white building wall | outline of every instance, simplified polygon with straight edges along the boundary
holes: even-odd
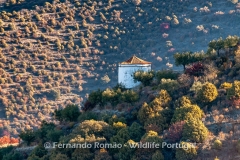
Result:
[[[134,82],[133,76],[134,72],[136,72],[138,70],[146,71],[150,71],[151,69],[151,64],[131,64],[133,65],[127,64],[119,64],[118,71],[118,83],[122,83],[126,88],[132,88],[136,86],[140,85],[140,82]]]

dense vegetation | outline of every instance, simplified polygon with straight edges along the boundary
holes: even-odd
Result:
[[[202,58],[197,63],[202,64],[203,68],[203,75],[193,75],[186,70],[197,61],[191,61],[186,67],[184,73],[177,73],[167,70],[143,72],[138,72],[138,78],[143,84],[139,89],[134,91],[125,89],[121,84],[111,89],[93,91],[88,98],[82,111],[80,113],[77,105],[68,105],[63,109],[55,110],[54,115],[59,124],[43,122],[39,130],[29,130],[22,132],[19,136],[25,142],[21,145],[37,145],[32,152],[26,155],[28,160],[37,159],[53,159],[57,157],[60,159],[111,159],[175,159],[179,160],[204,158],[202,146],[209,145],[210,148],[218,153],[222,151],[226,142],[218,136],[222,132],[215,133],[214,129],[206,125],[207,115],[210,110],[214,110],[214,106],[220,102],[230,102],[227,107],[234,107],[239,99],[239,81],[235,80],[239,75],[233,75],[227,82],[216,80],[216,76],[210,74],[216,74],[220,77],[223,77],[233,70],[240,69],[238,63],[234,62],[240,48],[237,44],[228,54],[227,63],[231,62],[235,65],[223,68],[224,62],[218,62],[224,57],[212,54],[204,54]],[[94,144],[95,142],[104,143],[115,143],[124,145],[120,148],[70,148],[66,149],[57,148],[53,148],[49,150],[43,147],[45,142],[74,143],[85,143]],[[153,142],[161,144],[164,142],[171,143],[177,143],[189,148],[170,148],[164,147],[159,149],[155,148],[132,148],[129,146],[138,142]],[[11,157],[17,156],[24,160],[22,152],[14,150],[10,148],[8,152],[2,150],[5,159],[11,159]],[[233,147],[238,150],[238,145],[234,143]],[[226,106],[218,106],[220,110]],[[207,68],[209,64],[211,64],[211,68]],[[151,79],[147,75],[151,74]],[[221,116],[217,117],[220,121]],[[239,154],[236,152],[233,156]],[[185,56],[186,52],[181,55]],[[224,90],[225,94],[221,94]]]
[[[89,90],[96,89],[91,84],[95,83],[102,84],[100,83],[108,84],[117,78],[115,73],[117,67],[116,60],[129,58],[129,54],[146,51],[150,47],[158,43],[158,41],[151,39],[145,42],[146,37],[154,35],[149,30],[160,30],[160,24],[170,21],[173,25],[179,25],[178,19],[176,15],[169,16],[174,11],[182,12],[190,3],[190,1],[177,1],[155,2],[150,0],[146,1],[123,1],[105,0],[100,2],[88,0],[89,1],[69,0],[70,1],[56,0],[47,2],[43,0],[34,1],[26,0],[7,0],[4,4],[4,9],[0,14],[0,85],[0,103],[4,108],[6,119],[0,123],[4,130],[8,130],[13,136],[17,136],[21,131],[38,128],[41,124],[42,120],[54,121],[51,116],[56,109],[62,109],[68,104],[80,104],[88,96]],[[112,96],[111,104],[115,104],[121,101],[133,102],[138,99],[137,95],[131,91],[126,91],[122,96],[107,89],[103,95],[102,102],[98,102],[102,106],[104,102],[104,96]],[[90,101],[89,107],[97,105]],[[110,52],[115,58],[108,58]],[[8,124],[12,124],[10,128]]]
[[[65,1],[57,0],[50,2],[41,1],[28,3],[28,0],[7,0],[5,6],[7,10],[0,13],[0,103],[7,119],[0,121],[0,132],[5,136],[0,137],[1,144],[7,143],[11,145],[19,141],[10,135],[19,136],[23,141],[17,149],[12,146],[0,149],[0,159],[9,160],[14,159],[43,160],[80,159],[84,160],[117,159],[152,159],[156,160],[171,159],[179,160],[205,158],[236,159],[240,151],[239,133],[236,127],[240,102],[240,54],[239,37],[235,36],[213,40],[209,43],[207,52],[178,52],[174,54],[175,65],[183,67],[183,72],[177,72],[170,70],[164,70],[144,72],[139,71],[134,74],[134,79],[142,83],[139,88],[129,90],[120,85],[97,90],[85,95],[84,105],[80,108],[79,103],[83,102],[83,97],[78,95],[87,92],[87,88],[83,88],[84,78],[90,81],[106,86],[113,79],[110,75],[116,71],[117,63],[110,63],[109,57],[105,60],[100,57],[107,56],[128,58],[129,54],[143,52],[159,42],[153,39],[147,39],[148,36],[153,36],[152,30],[165,29],[170,26],[189,25],[191,20],[185,19],[186,23],[181,23],[173,12],[180,12],[184,10],[191,4],[191,0],[179,1],[170,0],[166,1],[139,0],[123,1],[104,0],[100,2],[91,0],[83,1],[76,0]],[[118,143],[124,145],[120,149],[112,148],[70,148],[66,149],[56,148],[44,148],[45,142],[74,143]],[[129,147],[139,142],[172,143],[179,143],[188,147],[190,149],[178,148],[147,148],[133,148]],[[30,145],[30,151],[23,150]],[[166,45],[171,46],[170,42]]]

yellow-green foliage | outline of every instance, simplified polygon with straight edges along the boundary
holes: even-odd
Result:
[[[225,82],[221,84],[220,88],[224,89],[228,89],[232,87],[232,83]]]
[[[70,139],[69,143],[82,143],[86,142],[90,143],[99,142],[103,142],[107,140],[103,137],[97,137],[93,134],[90,135],[82,136],[81,135],[77,135],[71,139]]]
[[[203,118],[204,114],[202,110],[201,110],[199,106],[195,105],[186,105],[188,106],[183,106],[179,108],[175,108],[177,109],[174,111],[173,119],[172,117],[172,123],[176,123],[175,122],[188,120],[193,118],[199,120],[201,120]]]
[[[176,159],[179,160],[192,160],[197,156],[197,152],[195,147],[190,143],[186,142],[181,142],[180,145],[184,147],[178,148],[176,150]]]
[[[159,131],[165,130],[163,129],[169,125],[166,123],[166,117],[164,117],[160,114],[157,114],[153,117],[151,117],[147,119],[144,123],[144,127],[148,127],[146,126],[153,124],[158,126],[160,130]]]
[[[217,139],[218,140],[215,140],[213,144],[213,148],[217,149],[221,149],[222,147],[222,142],[221,141]]]
[[[174,104],[175,109],[176,108],[183,107],[189,105],[193,104],[192,103],[189,97],[183,96],[181,97],[177,100],[176,101]]]
[[[107,101],[114,103],[116,100],[117,102],[118,96],[117,92],[114,91],[114,90],[107,88],[106,90],[102,92],[102,98],[104,102],[109,102]]]
[[[199,142],[197,143],[201,142],[200,143],[204,142],[208,135],[208,130],[202,122],[203,121],[201,121],[197,119],[189,119],[189,121],[188,119],[184,125],[183,130],[183,135],[182,139],[185,140],[189,140],[193,142]]]
[[[160,90],[159,95],[160,96],[158,96],[149,104],[155,107],[162,108],[162,106],[166,106],[171,100],[172,99],[171,97],[166,90]]]
[[[234,81],[234,82],[231,88],[229,88],[227,94],[228,98],[230,98],[234,97],[239,98],[240,96],[240,81],[236,81],[238,80]]]
[[[218,92],[216,86],[214,84],[207,82],[202,86],[202,89],[198,92],[198,96],[199,100],[200,100],[204,102],[210,102],[214,101],[217,97],[218,96]]]
[[[143,72],[145,71],[136,71],[134,74],[134,80],[139,81],[145,86],[150,85],[150,84],[153,79],[155,75],[153,71]]]
[[[179,82],[178,84],[177,80],[168,79],[162,78],[160,84],[159,83],[159,88],[162,89],[167,90],[170,94],[176,90],[179,86]]]
[[[195,92],[193,93],[198,93],[202,88],[203,84],[201,82],[197,81],[195,81],[191,87],[190,90],[191,91]]]
[[[113,125],[114,121],[115,123],[119,122],[123,122],[121,123],[126,124],[126,121],[124,117],[118,117],[117,115],[113,115],[110,119],[109,117],[108,124]]]
[[[148,142],[153,142],[161,144],[162,140],[162,139],[158,134],[157,132],[151,130],[149,131],[143,136],[141,141]]]
[[[162,110],[163,110],[163,108],[159,106],[155,105],[149,105],[145,102],[144,102],[141,108],[138,113],[138,118],[141,123],[143,123],[147,121],[147,119],[152,118],[159,115],[159,113],[158,112]]]
[[[166,90],[160,90],[159,96],[160,102],[164,105],[169,103],[172,99]]]
[[[81,123],[80,123],[78,127],[76,127],[73,131],[74,134],[78,134],[83,136],[87,136],[88,134],[88,136],[93,135],[95,134],[100,135],[106,131],[109,126],[109,124],[103,121],[90,120],[86,120]]]
[[[114,128],[119,129],[127,127],[128,126],[124,123],[120,122],[116,122],[116,124],[114,121],[113,126]]]

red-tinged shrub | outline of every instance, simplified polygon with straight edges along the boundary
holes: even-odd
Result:
[[[8,136],[2,136],[4,137],[0,137],[0,145],[9,144],[19,143],[19,140],[16,138],[15,138]]]
[[[6,130],[4,130],[2,134],[2,136],[10,136],[10,132]],[[6,124],[5,125],[6,127]],[[8,125],[8,124],[7,123],[7,125]]]
[[[193,63],[193,64],[187,67],[186,66],[185,73],[186,74],[194,76],[199,76],[203,75],[204,71],[204,65],[202,63],[198,62],[197,63]]]
[[[227,101],[228,106],[229,105],[236,106],[240,106],[240,99],[238,98],[231,98],[231,99]]]
[[[19,139],[11,137],[10,140],[10,144],[19,143]]]
[[[10,136],[2,136],[4,137],[0,137],[0,145],[7,144],[11,143],[10,142]]]
[[[163,32],[170,29],[170,24],[168,23],[162,23],[161,25],[160,23],[160,28],[162,32]]]
[[[165,138],[169,141],[173,143],[179,141],[182,137],[183,127],[185,123],[184,121],[179,121],[181,122],[177,122],[171,125],[169,128]]]

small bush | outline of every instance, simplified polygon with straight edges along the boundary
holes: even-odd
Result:
[[[14,153],[11,152],[3,156],[2,160],[24,160],[24,159],[23,155],[19,152],[12,152]]]
[[[240,98],[240,81],[236,81],[238,80],[234,81],[234,82],[231,88],[228,89],[227,93],[227,97],[230,98]]]
[[[60,90],[52,90],[54,89],[50,90],[49,95],[55,100],[59,99],[61,95],[61,94]]]
[[[201,121],[197,119],[189,119],[189,121],[188,119],[184,125],[183,130],[183,138],[181,139],[186,140],[190,140],[190,141],[199,143],[200,141],[200,143],[204,142],[208,135],[208,130],[202,122],[203,121]]]
[[[217,139],[218,140],[215,140],[213,144],[213,148],[217,149],[221,149],[222,147],[222,142],[221,141]]]
[[[160,83],[159,86],[160,89],[164,89],[164,90],[168,91],[168,92],[171,96],[175,90],[176,91],[179,87],[179,82],[178,84],[177,80],[167,79],[162,78]]]
[[[192,103],[189,97],[183,96],[181,97],[175,101],[174,106],[176,108],[184,107],[185,106],[193,104]]]
[[[156,74],[156,78],[158,82],[160,82],[162,78],[167,79],[171,79],[176,80],[179,74],[180,73],[177,73],[171,70],[160,70],[162,71],[157,71]]]
[[[137,71],[135,72],[133,77],[135,81],[139,81],[145,86],[151,85],[150,84],[152,81],[155,75],[156,74],[152,71],[144,72],[146,71]]]
[[[204,67],[202,63],[198,62],[197,63],[193,63],[192,65],[186,67],[185,72],[187,74],[193,76],[202,76],[204,73]]]
[[[19,136],[22,140],[27,142],[28,145],[35,140],[36,136],[35,138],[35,134],[33,130],[26,130],[28,131],[21,132],[19,135]]]
[[[198,96],[199,100],[205,102],[210,102],[214,101],[217,97],[218,96],[218,92],[216,86],[213,84],[208,82],[203,85],[201,90],[199,91]]]
[[[55,118],[60,121],[76,121],[78,117],[80,114],[80,113],[79,109],[77,105],[67,105],[66,108],[65,108],[61,110],[55,110]]]
[[[132,90],[127,90],[123,92],[122,92],[120,100],[123,102],[132,103],[132,102],[136,102],[139,98],[138,93],[137,93]]]
[[[202,110],[201,110],[199,106],[195,105],[186,105],[188,106],[183,106],[179,108],[175,108],[177,109],[174,111],[173,119],[172,117],[172,123],[178,122],[179,121],[183,121],[191,119],[201,120],[203,118],[204,114]]]

